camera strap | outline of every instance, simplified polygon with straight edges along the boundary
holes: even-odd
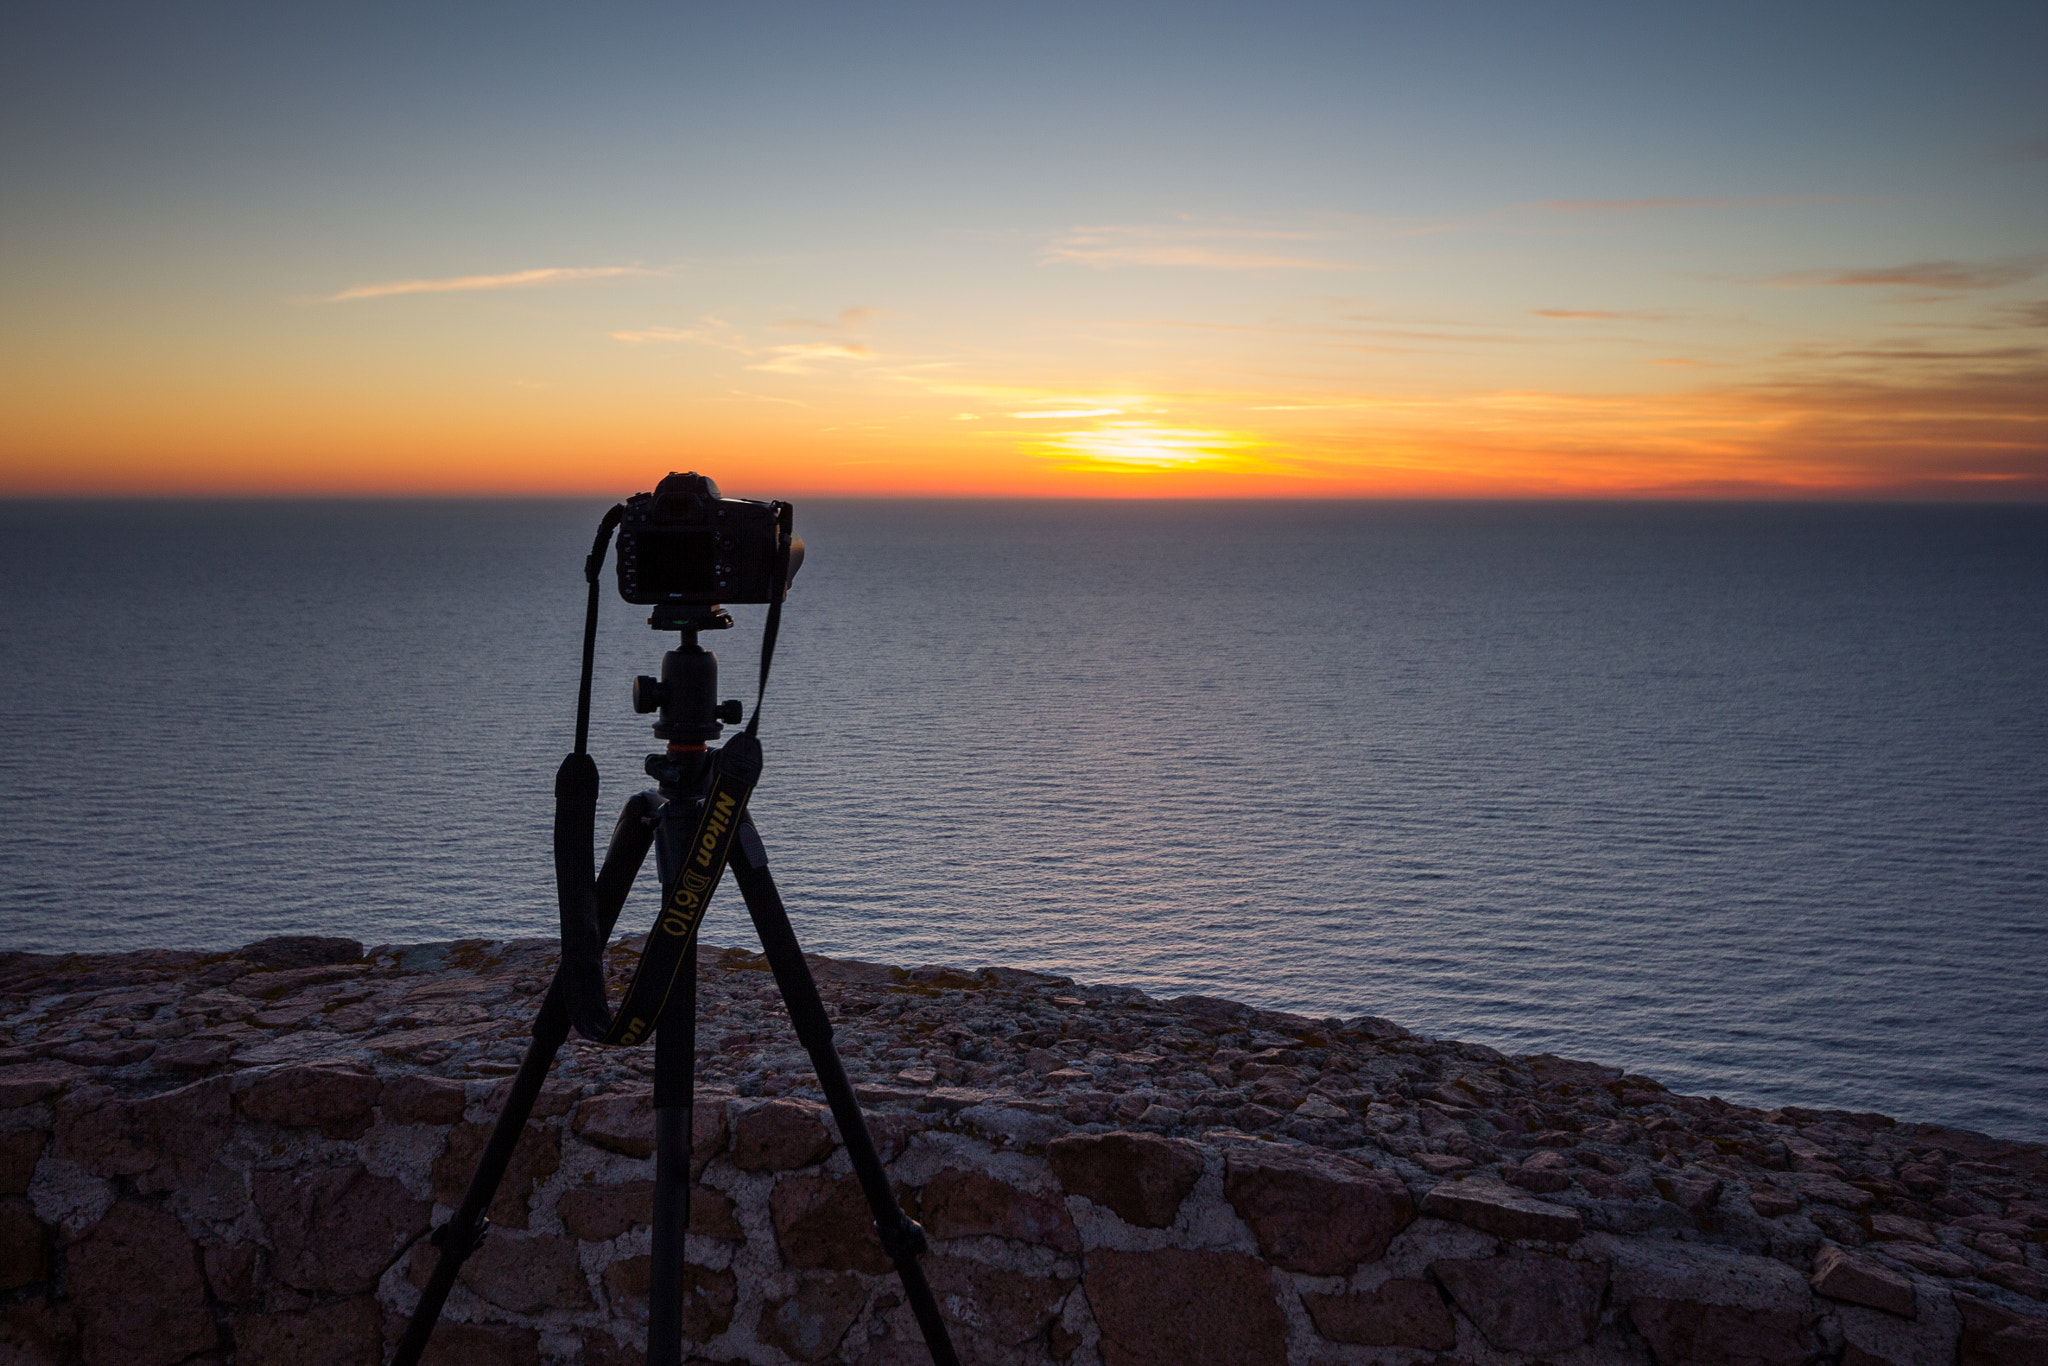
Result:
[[[776,590],[764,625],[756,702],[746,729],[711,754],[709,784],[672,887],[668,889],[617,1013],[607,1009],[602,953],[609,928],[600,922],[592,845],[599,774],[587,753],[588,719],[602,561],[624,509],[617,505],[604,517],[586,565],[588,591],[575,752],[565,758],[557,776],[554,853],[563,946],[558,975],[573,1026],[585,1037],[607,1045],[631,1046],[645,1041],[667,1004],[711,897],[724,874],[749,798],[763,767],[757,732],[786,592],[793,530],[793,508],[778,502]]]
[[[580,755],[587,753],[588,730],[602,566],[614,532],[626,512],[625,504],[616,504],[604,514],[585,565],[588,593],[582,645],[580,682],[574,753]]]
[[[584,567],[588,590],[583,636],[574,750],[561,763],[556,777],[553,848],[558,897],[561,951],[555,987],[577,1032],[591,1038],[603,1033],[610,1022],[605,1000],[603,950],[611,926],[601,921],[592,844],[600,775],[587,752],[589,718],[602,565],[613,534],[627,510],[621,503],[605,512]]]
[[[761,747],[753,734],[744,732],[729,740],[711,756],[711,780],[694,829],[684,847],[684,863],[678,870],[636,964],[623,1001],[598,1043],[628,1047],[643,1042],[659,1018],[675,985],[711,897],[722,878],[750,796],[761,772]]]
[[[793,533],[793,505],[779,501],[774,504],[778,515],[777,559],[774,579],[775,595],[770,603],[762,640],[756,702],[745,733],[751,737],[756,735],[778,633],[781,608],[787,592]]]

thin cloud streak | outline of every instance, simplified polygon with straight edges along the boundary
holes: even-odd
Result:
[[[2039,396],[2048,392],[2048,372],[2038,362],[1921,379],[1816,376],[1646,395],[1520,392],[1470,396],[1453,407],[1434,404],[1404,423],[1383,412],[1372,424],[1376,445],[1404,444],[1445,476],[1469,476],[1477,489],[1688,495],[1827,494],[2038,497],[2048,490],[2048,415]],[[1341,435],[1324,449],[1340,461],[1347,455]]]
[[[1603,320],[1662,321],[1669,315],[1654,311],[1621,311],[1599,310],[1533,309],[1531,315],[1557,320]]]
[[[1783,195],[1775,196],[1685,197],[1680,196],[1615,199],[1561,199],[1536,202],[1533,207],[1564,213],[1606,213],[1672,209],[1703,209],[1812,206],[1870,202],[1870,196],[1830,195]]]
[[[835,321],[807,318],[792,318],[768,323],[768,327],[784,330],[819,330],[823,331],[844,330],[857,330],[872,320],[885,315],[888,310],[872,307],[850,307],[839,310]]]
[[[1107,246],[1056,246],[1049,249],[1043,259],[1047,264],[1075,264],[1093,267],[1130,266],[1258,271],[1287,270],[1335,271],[1353,268],[1343,264],[1310,258],[1227,251],[1195,246],[1135,245]]]
[[[657,326],[640,330],[616,331],[608,334],[615,340],[630,344],[649,344],[673,342],[690,342],[717,345],[723,344],[720,339],[702,331],[663,326]]]
[[[753,371],[798,376],[816,374],[820,365],[836,362],[871,362],[879,358],[870,346],[850,341],[815,341],[766,346],[753,344],[723,319],[705,317],[700,327],[686,328],[664,325],[609,333],[612,339],[631,345],[652,345],[678,343],[710,347],[754,360],[746,368]],[[862,316],[875,310],[847,310],[846,314]]]
[[[1243,248],[1244,243],[1328,241],[1340,234],[1324,228],[1294,228],[1188,222],[1170,225],[1105,225],[1077,227],[1044,251],[1041,264],[1074,264],[1100,268],[1130,266],[1257,271],[1295,270],[1340,271],[1357,267],[1318,258]]]
[[[796,375],[813,373],[819,363],[844,361],[867,362],[876,359],[871,349],[863,345],[821,342],[769,347],[772,359],[747,367],[756,371]]]
[[[1973,364],[1985,364],[2039,361],[2044,355],[2043,347],[1986,348],[1973,350],[1896,347],[1855,349],[1803,348],[1795,354],[1805,358],[1927,362],[1965,362]]]
[[[1898,287],[1953,291],[1986,290],[2024,282],[2040,272],[2039,262],[2021,262],[1978,264],[1951,261],[1924,261],[1888,268],[1843,270],[1828,272],[1802,272],[1777,277],[1764,283],[1787,287]]]
[[[1015,412],[1008,414],[1012,419],[1028,420],[1069,419],[1104,416],[1121,415],[1125,410],[1118,408],[1089,408],[1087,409],[1060,409],[1044,411],[1033,411]]]
[[[584,267],[580,268],[545,268],[500,274],[428,279],[399,280],[351,287],[325,298],[322,302],[335,303],[404,295],[447,293],[522,288],[592,279],[656,273],[641,267]]]

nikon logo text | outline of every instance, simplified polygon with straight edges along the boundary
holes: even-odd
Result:
[[[707,902],[712,880],[704,874],[691,870],[685,870],[663,911],[659,927],[662,933],[678,937],[687,937],[694,929],[702,915]]]
[[[716,865],[718,852],[722,847],[739,807],[738,799],[728,792],[719,792],[712,798],[712,806],[707,812],[694,861],[699,867],[709,869]]]

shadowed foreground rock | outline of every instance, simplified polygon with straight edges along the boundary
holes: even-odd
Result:
[[[2038,1146],[1858,1113],[1747,1109],[1592,1064],[1413,1037],[1381,1018],[1311,1020],[1202,996],[1169,1001],[1012,970],[904,969],[812,960],[899,1199],[932,1236],[927,1270],[966,1361],[1004,1366],[1341,1366],[1346,1363],[1622,1366],[2048,1366],[2048,1153]],[[386,1359],[434,1259],[425,1235],[461,1196],[553,966],[549,944],[468,942],[363,950],[351,941],[287,936],[230,954],[0,955],[0,1365],[347,1366]],[[684,1321],[695,1361],[905,1364],[926,1358],[760,956],[706,948]],[[651,1055],[566,1047],[491,1212],[495,1228],[458,1283],[429,1357],[432,1362],[636,1366],[643,1354],[650,1278]]]

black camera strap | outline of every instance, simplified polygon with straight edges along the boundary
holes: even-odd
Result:
[[[683,970],[709,901],[722,878],[763,761],[757,732],[786,593],[793,532],[793,508],[779,502],[775,590],[763,631],[756,702],[746,728],[711,754],[709,785],[685,850],[684,863],[667,892],[617,1013],[607,1008],[602,955],[610,927],[600,922],[592,845],[599,775],[587,752],[588,720],[602,564],[613,533],[626,509],[618,505],[605,514],[584,569],[589,586],[584,633],[575,749],[557,772],[554,852],[563,949],[558,971],[572,1022],[579,1033],[605,1045],[632,1046],[647,1040]]]
[[[585,565],[588,592],[582,644],[581,667],[574,753],[581,756],[587,752],[588,732],[602,565],[615,530],[626,513],[625,504],[616,504],[604,514]]]
[[[770,603],[762,640],[756,703],[746,729],[748,737],[756,735],[778,633],[782,605],[787,593],[793,534],[793,505],[777,501],[778,527],[776,572],[774,577],[775,595]]]
[[[557,885],[561,947],[556,991],[577,1031],[591,1038],[604,1032],[610,1021],[605,1001],[603,950],[611,928],[600,915],[592,844],[599,783],[597,768],[587,753],[589,720],[602,565],[613,534],[627,510],[619,503],[604,514],[584,566],[588,589],[583,635],[574,751],[561,763],[556,777],[553,849]]]
[[[685,849],[685,860],[665,898],[655,924],[648,935],[621,1005],[597,1043],[629,1047],[644,1042],[660,1017],[680,974],[711,897],[724,874],[751,792],[761,772],[761,746],[750,732],[734,737],[712,755],[710,785]]]

